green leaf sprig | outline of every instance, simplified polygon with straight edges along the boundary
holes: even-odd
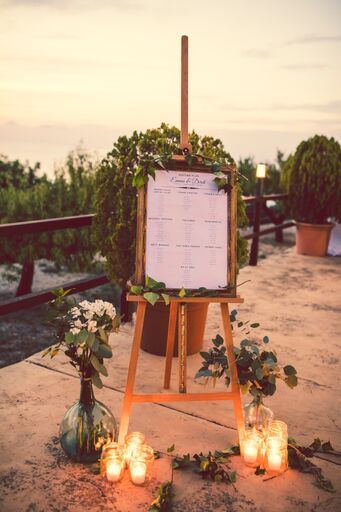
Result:
[[[335,491],[332,482],[323,475],[322,469],[315,464],[310,460],[317,452],[324,452],[329,453],[334,451],[330,442],[329,441],[324,443],[318,438],[313,441],[309,446],[305,447],[298,444],[294,438],[289,438],[288,443],[288,462],[290,467],[304,473],[311,473],[315,479],[315,485],[328,492],[334,493]]]
[[[175,495],[172,490],[172,484],[169,480],[161,484],[157,493],[156,497],[152,502],[147,512],[167,512],[171,510],[172,501]]]
[[[210,451],[206,454],[202,454],[204,453],[194,454],[192,458],[189,453],[182,456],[176,455],[172,461],[172,466],[174,470],[181,469],[193,468],[196,473],[201,475],[202,479],[208,479],[219,482],[223,482],[229,484],[235,484],[237,475],[235,471],[230,471],[230,455],[235,455],[239,453],[239,447],[233,447],[225,450],[212,452]],[[169,453],[173,452],[175,448],[173,444],[167,451]]]
[[[238,329],[243,338],[240,343],[240,347],[234,347],[234,352],[241,390],[244,394],[248,392],[256,398],[260,399],[264,396],[272,396],[276,391],[276,381],[279,379],[284,381],[291,389],[297,386],[298,381],[296,369],[291,365],[281,366],[278,361],[276,352],[268,348],[269,341],[269,336],[263,336],[261,341],[253,337],[253,331],[261,325],[257,322],[253,323],[240,321],[237,320],[237,311],[233,310],[230,315],[231,324],[234,332]],[[231,379],[227,356],[223,338],[218,334],[212,341],[213,347],[206,351],[199,352],[203,359],[201,367],[194,378],[206,378],[206,383],[212,382],[214,387],[218,379],[225,378],[225,384],[228,388]]]

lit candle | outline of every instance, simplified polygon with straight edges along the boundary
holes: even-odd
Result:
[[[252,464],[256,462],[258,454],[258,443],[256,439],[249,439],[245,440],[244,445],[244,459],[245,463],[247,463]]]
[[[279,451],[274,449],[268,449],[267,455],[268,459],[268,466],[269,470],[275,471],[279,471],[281,468],[281,455]]]
[[[120,480],[122,471],[122,463],[118,460],[108,460],[106,466],[106,474],[108,481],[112,482],[116,482]]]
[[[135,463],[135,461],[130,463],[130,470],[131,478],[132,482],[136,485],[141,485],[145,482],[146,476],[147,467],[146,463],[137,461]]]
[[[267,446],[270,451],[276,451],[278,452],[280,450],[282,441],[280,437],[269,437],[267,441]]]

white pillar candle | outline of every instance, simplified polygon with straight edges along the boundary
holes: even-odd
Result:
[[[122,463],[118,460],[108,460],[106,466],[106,474],[108,481],[112,482],[116,482],[120,480],[122,469]]]
[[[244,459],[245,463],[255,463],[257,459],[258,453],[258,443],[256,439],[246,439],[244,443]]]
[[[280,471],[281,467],[281,454],[278,450],[272,449],[268,449],[267,458],[268,456],[268,466],[269,470],[276,471]]]
[[[135,461],[130,463],[130,469],[131,479],[134,484],[138,485],[142,485],[145,481],[146,477],[146,473],[147,467],[146,463],[138,461]]]

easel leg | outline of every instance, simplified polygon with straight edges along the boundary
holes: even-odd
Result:
[[[170,382],[172,365],[172,361],[174,349],[175,339],[176,325],[178,305],[176,301],[170,303],[170,313],[169,318],[167,339],[166,358],[165,368],[164,383],[164,389],[170,389]]]
[[[179,374],[179,393],[186,393],[187,363],[186,357],[187,351],[187,304],[180,304],[179,310],[178,327],[178,352]]]
[[[221,312],[224,331],[224,335],[227,352],[227,355],[231,378],[231,390],[234,396],[233,400],[235,416],[236,417],[239,443],[241,447],[244,434],[244,420],[238,376],[238,375],[233,348],[233,340],[230,319],[228,303],[221,303]]]
[[[132,399],[132,395],[133,395],[138,358],[142,335],[145,314],[146,310],[147,302],[143,301],[138,303],[135,329],[133,342],[132,346],[129,366],[125,394],[124,396],[122,410],[118,443],[123,444],[128,430]]]

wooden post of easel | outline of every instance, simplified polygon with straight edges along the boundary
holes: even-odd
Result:
[[[244,423],[239,383],[233,348],[233,342],[229,311],[229,303],[242,303],[243,299],[235,295],[236,264],[235,260],[236,248],[236,234],[233,228],[229,233],[230,255],[235,255],[231,260],[228,275],[228,282],[234,292],[234,296],[208,297],[170,297],[170,311],[168,328],[164,380],[164,389],[170,389],[171,374],[174,346],[177,334],[178,342],[179,393],[135,394],[134,390],[137,366],[147,302],[143,296],[129,295],[126,300],[137,303],[137,309],[136,324],[129,365],[126,388],[123,402],[119,435],[119,443],[123,444],[128,429],[132,403],[152,403],[229,400],[233,402],[239,440],[241,444],[244,430]],[[187,393],[186,387],[187,321],[187,309],[189,303],[216,303],[220,304],[226,351],[231,377],[231,391],[204,393]],[[192,152],[192,147],[188,140],[188,36],[182,36],[181,45],[181,132],[180,147],[184,155],[173,156],[174,161],[185,162],[185,155]],[[137,214],[138,218],[137,229],[136,277],[137,283],[143,283],[144,275],[144,259],[145,227],[146,213],[145,208],[146,188],[141,188],[138,195]],[[231,203],[230,216],[235,226],[236,220],[236,208],[237,194],[233,177],[231,183]],[[178,333],[175,332],[178,319]]]

